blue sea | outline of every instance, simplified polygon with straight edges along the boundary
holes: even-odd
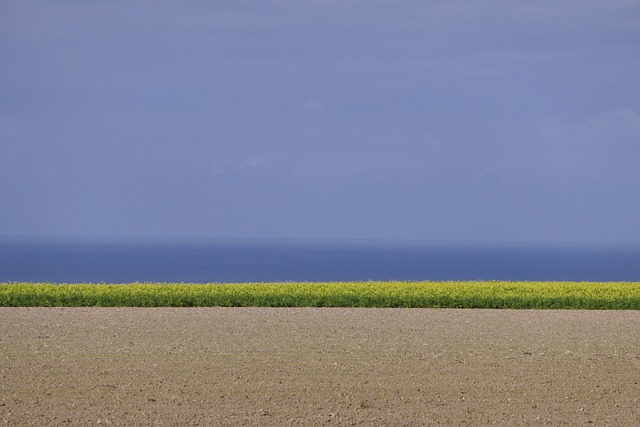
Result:
[[[33,282],[106,282],[110,283],[145,282],[193,282],[198,283],[298,281],[442,280],[590,281],[640,281],[640,244],[448,242],[388,241],[191,239],[107,239],[0,237],[0,282],[20,281]]]

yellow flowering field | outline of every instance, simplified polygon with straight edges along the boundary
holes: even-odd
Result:
[[[468,281],[464,282],[363,282],[289,283],[188,284],[182,283],[78,284],[26,283],[0,283],[0,306],[10,307],[27,306],[56,306],[77,307],[84,306],[187,307],[225,306],[230,307],[248,306],[275,307],[399,307],[486,308],[561,309],[640,309],[640,282],[544,282]]]

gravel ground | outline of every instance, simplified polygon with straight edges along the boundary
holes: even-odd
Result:
[[[474,425],[481,424],[518,425],[640,425],[640,311],[571,311],[404,309],[256,308],[0,308],[0,423],[11,425],[304,425]]]

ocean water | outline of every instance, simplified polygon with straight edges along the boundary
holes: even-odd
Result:
[[[475,280],[640,281],[640,244],[429,242],[395,241],[261,240],[149,239],[48,239],[5,237],[0,240],[0,282],[14,281],[81,282],[123,283],[136,281],[171,282],[196,282],[350,281],[387,280]]]

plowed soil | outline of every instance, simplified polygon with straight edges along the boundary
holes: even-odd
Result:
[[[554,311],[502,310],[271,308],[0,308],[0,422],[10,425],[298,425],[529,425],[640,425],[640,311]]]

